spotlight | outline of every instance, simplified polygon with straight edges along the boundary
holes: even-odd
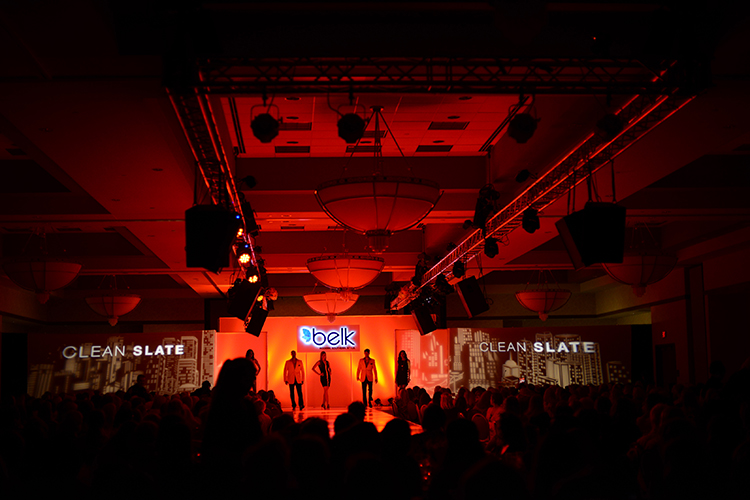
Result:
[[[455,263],[452,270],[452,273],[455,278],[461,278],[465,273],[465,266],[463,262],[464,261],[459,260],[455,262]]]
[[[365,130],[366,123],[360,116],[354,113],[349,113],[342,116],[342,117],[338,122],[338,134],[340,138],[344,139],[347,144],[351,144],[355,143],[362,138]]]
[[[517,143],[526,143],[533,135],[537,127],[538,120],[527,113],[519,113],[510,122],[508,126],[508,134],[511,138],[515,139]]]
[[[500,196],[492,184],[488,184],[481,189],[480,190],[475,209],[474,218],[472,222],[473,227],[484,228],[487,220],[495,211],[495,202]]]
[[[624,126],[622,119],[618,115],[612,114],[608,114],[598,121],[596,125],[598,129],[604,133],[607,138],[613,138],[619,134],[623,130]]]
[[[269,143],[279,134],[279,122],[268,113],[264,113],[256,116],[251,123],[251,128],[255,137],[260,140],[261,143]]]
[[[540,228],[540,222],[537,213],[537,209],[529,208],[524,211],[522,221],[522,226],[525,231],[529,233],[533,233]]]
[[[516,183],[522,183],[529,179],[530,178],[537,179],[537,176],[533,174],[528,170],[526,169],[522,169],[517,175],[515,179]]]
[[[250,246],[247,244],[243,244],[238,250],[238,261],[242,264],[248,264],[251,258],[250,251]]]
[[[236,235],[237,238],[241,238],[242,237],[244,233],[244,229],[243,228],[239,228]]]
[[[253,176],[249,175],[241,179],[241,181],[244,182],[248,189],[250,189],[254,188],[257,184],[256,180]]]
[[[253,236],[257,236],[259,232],[260,227],[257,223],[254,211],[251,206],[250,202],[246,201],[242,203],[242,210],[245,217],[245,221],[247,232]]]
[[[491,237],[485,238],[484,252],[487,257],[492,258],[498,255],[499,251],[498,244],[496,239]]]

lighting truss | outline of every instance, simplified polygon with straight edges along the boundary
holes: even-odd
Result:
[[[412,58],[355,57],[341,58],[298,58],[212,58],[199,62],[200,76],[199,88],[208,93],[229,94],[260,94],[264,92],[279,94],[349,92],[366,93],[396,92],[401,93],[446,93],[541,94],[664,95],[674,88],[675,82],[664,80],[637,59],[533,58],[446,58],[434,57]]]
[[[245,217],[231,170],[228,165],[208,97],[201,93],[193,91],[187,92],[177,92],[172,89],[167,89],[170,99],[192,151],[197,167],[210,194],[214,204],[225,206],[241,216],[242,221],[241,228],[246,228]],[[252,239],[245,231],[242,238],[249,246],[252,265],[257,263]]]
[[[403,298],[392,301],[391,309],[400,309],[416,298],[422,288],[428,285],[441,274],[451,275],[452,265],[461,259],[466,264],[482,251],[485,237],[501,239],[521,225],[523,212],[531,206],[540,211],[567,193],[575,186],[584,181],[691,100],[693,96],[682,96],[676,90],[669,96],[637,96],[629,101],[618,114],[627,124],[622,132],[613,139],[603,139],[601,135],[591,134],[514,200],[499,211],[487,222],[485,230],[477,229],[469,235],[454,249],[424,274],[420,286],[411,288]]]

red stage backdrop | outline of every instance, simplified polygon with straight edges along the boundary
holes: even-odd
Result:
[[[453,391],[461,387],[516,385],[520,380],[533,384],[551,384],[565,386],[576,384],[599,384],[611,382],[630,382],[631,358],[631,326],[597,326],[593,327],[560,327],[543,329],[527,328],[487,328],[477,329],[463,328],[451,329],[451,353],[450,384]]]
[[[312,371],[312,367],[320,357],[320,350],[325,351],[332,370],[332,381],[329,393],[331,406],[345,407],[354,400],[361,400],[361,385],[356,380],[356,369],[365,349],[369,348],[377,366],[379,383],[373,387],[373,396],[384,402],[395,395],[396,333],[405,330],[415,330],[416,326],[411,316],[391,315],[385,316],[353,316],[337,317],[334,323],[330,323],[323,316],[295,317],[268,317],[258,338],[244,332],[242,321],[234,318],[221,318],[216,343],[216,364],[215,368],[217,375],[224,360],[244,356],[246,349],[252,348],[261,365],[262,371],[258,381],[258,389],[273,390],[286,409],[290,407],[289,391],[282,378],[285,361],[290,358],[290,351],[295,350],[304,367],[306,379],[303,385],[303,393],[306,406],[319,407],[322,401],[322,389],[319,379]],[[304,330],[326,332],[326,345],[314,346],[306,339]],[[442,371],[447,379],[447,363]]]
[[[146,389],[163,395],[196,390],[205,379],[213,384],[214,362],[214,331],[196,331],[190,332],[114,334],[68,334],[62,335],[28,334],[28,394],[38,397],[49,391],[57,393],[85,390],[97,390],[104,393],[126,390],[134,384],[138,375],[146,375]]]

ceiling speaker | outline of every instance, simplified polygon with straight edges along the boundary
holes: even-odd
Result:
[[[557,221],[556,226],[568,254],[576,270],[598,263],[622,263],[624,255],[626,208],[612,203],[588,202],[582,210],[573,213]]]

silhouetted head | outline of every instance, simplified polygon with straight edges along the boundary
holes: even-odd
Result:
[[[407,353],[403,350],[402,349],[399,353],[399,359],[402,360],[408,360],[408,358]]]

